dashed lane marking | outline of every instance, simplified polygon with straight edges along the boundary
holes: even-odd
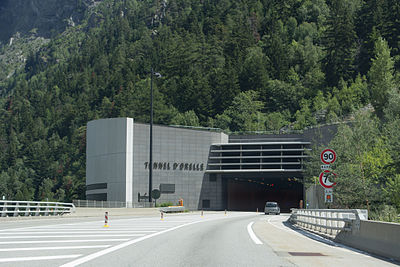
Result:
[[[126,234],[133,233],[153,233],[158,231],[152,230],[131,230],[127,231],[113,230],[107,228],[103,230],[86,231],[83,233],[92,234],[103,234],[108,233],[113,234],[117,234],[128,233]],[[69,233],[74,234],[79,234],[79,232],[75,231],[39,231],[37,232],[19,232],[1,233],[2,236],[9,235],[19,235],[38,234],[65,234]],[[163,230],[166,228],[162,229]]]
[[[75,254],[73,255],[66,255],[50,256],[46,256],[30,257],[26,257],[8,258],[0,258],[0,262],[10,262],[29,261],[50,260],[61,259],[67,259],[76,258],[82,256],[82,254]]]
[[[81,243],[90,242],[115,242],[126,241],[130,239],[95,239],[91,240],[83,239],[81,240],[49,240],[29,241],[14,241],[4,242],[0,242],[0,245],[5,244],[30,244],[49,243],[72,243],[83,242]]]
[[[72,246],[52,247],[37,247],[17,248],[12,248],[0,249],[0,252],[4,252],[21,251],[27,251],[52,250],[58,250],[77,249],[87,249],[102,248],[106,248],[112,246],[110,245],[95,245],[93,246]]]
[[[21,239],[40,238],[73,238],[92,237],[138,237],[146,235],[144,234],[97,234],[88,235],[84,234],[86,235],[50,235],[30,236],[5,236],[1,236],[0,239]]]

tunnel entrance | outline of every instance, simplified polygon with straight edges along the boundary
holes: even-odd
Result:
[[[303,186],[301,179],[292,177],[270,177],[266,178],[262,177],[252,177],[251,175],[246,177],[227,177],[226,180],[227,209],[235,211],[256,211],[258,207],[260,212],[264,211],[264,206],[267,201],[278,202],[281,208],[281,212],[290,212],[290,208],[299,208],[299,201],[303,199]]]

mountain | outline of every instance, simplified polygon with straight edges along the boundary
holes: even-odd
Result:
[[[8,43],[11,37],[18,32],[22,35],[26,35],[30,33],[36,33],[39,37],[49,38],[53,37],[65,30],[67,26],[80,23],[84,16],[85,11],[91,6],[95,4],[95,0],[84,0],[80,1],[74,0],[65,0],[61,1],[53,0],[2,0],[0,3],[0,26],[2,30],[0,32],[0,41],[3,43]]]
[[[368,1],[340,0],[240,0],[157,0],[151,1],[119,0],[87,1],[11,0],[1,2],[1,26],[6,20],[10,27],[1,38],[6,41],[0,51],[0,99],[0,194],[12,198],[41,200],[46,198],[64,201],[85,197],[85,131],[88,120],[112,117],[131,117],[140,122],[149,122],[150,76],[152,69],[162,75],[153,79],[154,95],[154,122],[160,124],[175,124],[214,127],[236,132],[289,131],[350,118],[372,104],[375,111],[367,114],[379,117],[380,124],[376,130],[382,135],[387,135],[393,131],[384,132],[386,125],[396,125],[399,102],[400,38],[399,30],[400,4],[397,0]],[[381,139],[388,151],[382,154],[394,159],[398,158],[399,137],[394,136]],[[389,173],[382,173],[379,183],[384,185]],[[390,170],[400,170],[399,162],[385,161],[394,163]],[[16,38],[10,46],[10,36]]]

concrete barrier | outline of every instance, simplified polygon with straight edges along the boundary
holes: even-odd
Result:
[[[182,212],[186,211],[184,206],[169,206],[167,207],[161,207],[159,210],[165,213]]]
[[[75,213],[72,214],[67,216],[76,217],[93,217],[104,216],[104,212],[109,212],[110,217],[111,216],[159,216],[159,209],[157,208],[76,208]]]
[[[335,240],[346,245],[381,256],[391,258],[400,261],[400,224],[374,221],[360,220],[360,227],[352,227],[352,230],[347,232],[343,231],[337,234]]]

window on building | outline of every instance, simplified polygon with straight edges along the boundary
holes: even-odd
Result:
[[[202,202],[202,208],[210,208],[210,200],[206,199],[203,199]]]

